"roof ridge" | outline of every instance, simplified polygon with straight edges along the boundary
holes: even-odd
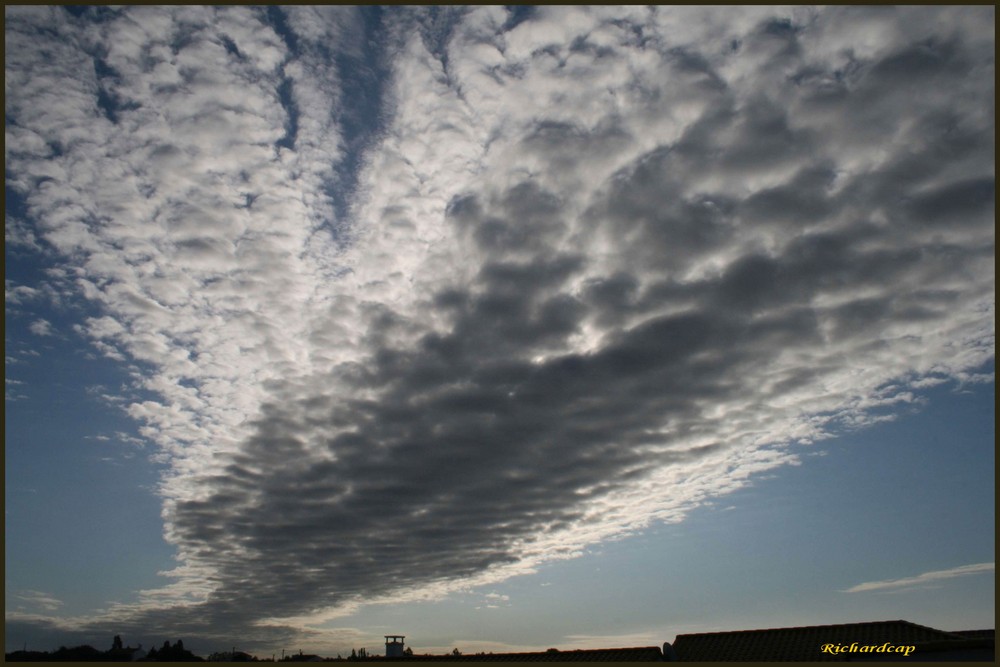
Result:
[[[736,630],[724,630],[678,634],[677,637],[684,636],[698,635],[731,634],[759,632],[767,632],[789,630],[820,629],[835,627],[858,626],[863,625],[867,626],[897,623],[902,623],[928,630],[949,634],[944,631],[910,622],[903,619],[895,619],[891,620],[838,623],[832,623],[817,625],[792,626],[772,628],[763,628]]]
[[[955,632],[950,631],[946,631],[915,623],[908,621],[903,621],[903,622],[915,627],[919,628],[923,630],[927,630],[943,634],[958,639],[963,639],[965,638]]]

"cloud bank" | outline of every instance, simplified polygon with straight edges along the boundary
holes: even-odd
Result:
[[[249,648],[296,637],[331,642],[315,625],[368,601],[440,596],[458,587],[495,582],[656,521],[676,521],[702,501],[744,486],[755,473],[796,461],[794,445],[870,423],[913,399],[916,383],[965,378],[994,356],[994,8],[538,8],[513,14],[502,8],[99,8],[8,7],[6,11],[6,182],[26,203],[16,234],[23,246],[44,242],[65,298],[82,295],[101,311],[78,326],[106,355],[135,363],[137,383],[157,397],[127,406],[170,470],[160,483],[166,539],[178,549],[172,583],[75,625],[81,633],[127,628],[208,643],[239,635]],[[74,624],[8,616],[8,622]],[[44,287],[7,285],[15,295]]]

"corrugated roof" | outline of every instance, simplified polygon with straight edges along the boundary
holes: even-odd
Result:
[[[825,644],[848,645],[857,642],[859,646],[891,644],[895,646],[958,640],[964,639],[959,635],[938,630],[902,620],[768,629],[677,635],[673,647],[679,661],[844,661],[861,657],[857,654],[845,653],[834,654],[821,650]]]

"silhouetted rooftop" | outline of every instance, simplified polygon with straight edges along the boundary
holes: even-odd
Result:
[[[434,656],[423,656],[417,655],[401,659],[405,661],[420,660],[437,661],[506,662],[658,662],[663,660],[661,649],[655,646],[647,647],[534,652]]]
[[[975,637],[938,630],[902,620],[875,622],[689,634],[678,635],[672,645],[679,661],[854,661],[861,659],[902,659],[901,655],[883,653],[878,655],[854,652],[837,653],[823,652],[822,647],[828,644],[840,645],[879,646],[887,643],[896,646],[916,646],[917,650],[906,659],[920,661],[920,649],[940,651],[944,648],[984,648],[992,645],[992,631],[970,631]],[[988,637],[977,634],[990,632]]]
[[[967,639],[995,639],[995,629],[982,629],[980,630],[972,630],[956,631],[951,633]]]

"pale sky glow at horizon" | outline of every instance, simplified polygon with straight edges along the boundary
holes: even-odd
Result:
[[[680,633],[903,619],[948,631],[994,627],[995,173],[994,7],[5,7],[6,651],[90,644],[104,651],[116,634],[147,647],[178,639],[200,656],[234,647],[265,657],[290,650],[334,656],[362,647],[381,655],[383,634],[402,634],[419,653],[535,650],[660,645]]]

